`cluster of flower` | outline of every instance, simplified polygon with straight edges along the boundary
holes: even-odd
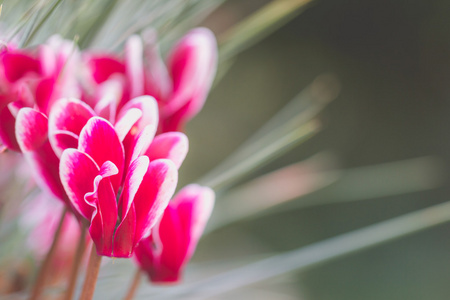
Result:
[[[186,186],[171,200],[177,184],[178,170],[188,152],[188,138],[181,132],[183,125],[200,111],[211,86],[217,63],[217,46],[213,35],[208,29],[198,28],[189,32],[174,46],[167,59],[167,65],[162,61],[152,33],[148,32],[141,37],[133,36],[127,40],[122,58],[111,53],[80,52],[72,42],[54,36],[34,50],[20,49],[10,44],[0,52],[0,139],[5,147],[11,150],[21,152],[32,169],[35,180],[42,188],[63,202],[66,207],[89,232],[98,255],[113,257],[134,257],[153,282],[177,281],[184,266],[192,255],[212,210],[215,195],[211,189],[197,185]]]

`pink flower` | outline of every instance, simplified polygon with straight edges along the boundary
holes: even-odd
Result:
[[[143,95],[153,96],[157,100],[160,111],[160,117],[159,132],[179,131],[185,124],[201,110],[212,83],[216,71],[217,59],[217,46],[214,36],[211,31],[205,28],[198,28],[191,31],[179,41],[170,54],[168,60],[168,70],[162,60],[156,46],[155,35],[147,32],[145,39],[146,43],[144,48],[140,38],[136,36],[129,37],[125,47],[125,56],[121,58],[107,53],[85,53],[85,60],[86,64],[83,100],[92,107],[96,114],[108,120],[112,123],[116,122],[117,113],[133,98]]]
[[[119,114],[119,119],[115,126],[103,118],[95,116],[89,118],[84,126],[80,125],[86,121],[75,117],[84,114],[89,110],[81,102],[74,100],[65,100],[62,107],[71,108],[52,112],[50,119],[53,135],[60,134],[70,136],[77,142],[77,149],[61,147],[60,177],[66,192],[75,210],[90,223],[89,231],[99,255],[119,257],[130,257],[135,247],[141,239],[149,235],[150,231],[162,214],[175,190],[177,179],[177,168],[185,157],[187,150],[187,140],[183,134],[175,133],[157,138],[151,143],[156,127],[153,120],[148,119],[145,112],[145,102],[152,97],[140,97]],[[64,144],[58,140],[55,147],[59,147]]]
[[[217,47],[215,38],[213,34],[209,29],[203,28],[196,28],[187,33],[174,47],[168,58],[168,71],[166,70],[157,50],[152,36],[147,38],[146,57],[145,63],[147,63],[145,71],[146,85],[146,93],[154,96],[158,101],[160,109],[160,131],[164,132],[177,130],[181,130],[187,122],[199,112],[203,106],[213,81],[215,75],[217,64]]]
[[[192,256],[212,211],[215,196],[213,191],[209,188],[196,185],[189,185],[182,189],[169,204],[160,222],[153,228],[151,236],[141,241],[135,251],[135,258],[141,269],[145,271],[152,282],[176,282],[181,278],[181,274],[185,266]]]
[[[36,51],[21,49],[17,49],[11,45],[3,49],[0,54],[0,139],[10,150],[20,151],[20,147],[15,136],[15,125],[17,114],[20,108],[25,107],[30,107],[35,108],[42,113],[47,114],[55,100],[63,96],[77,96],[78,91],[74,74],[74,69],[77,64],[77,50],[75,45],[71,42],[63,40],[56,36],[50,38],[46,44],[40,45]]]

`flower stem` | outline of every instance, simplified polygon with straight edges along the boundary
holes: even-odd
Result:
[[[86,300],[91,300],[93,297],[97,280],[98,275],[102,257],[97,254],[94,242],[92,245],[90,258],[86,273],[86,275],[81,295],[79,299]]]
[[[137,269],[132,282],[128,291],[127,294],[124,299],[127,300],[131,300],[133,299],[139,285],[142,273],[143,272],[139,269]]]
[[[30,300],[35,300],[39,298],[43,290],[48,273],[50,269],[49,268],[59,240],[61,235],[62,230],[62,226],[67,212],[67,208],[64,208],[58,226],[54,235],[53,241],[51,246],[45,258],[37,275],[36,280],[32,289],[31,293]]]
[[[78,244],[71,270],[68,287],[67,288],[64,299],[67,300],[71,300],[73,296],[78,276],[81,264],[81,262],[84,252],[86,244],[86,228],[85,226],[81,224],[80,226],[80,230],[81,230]]]

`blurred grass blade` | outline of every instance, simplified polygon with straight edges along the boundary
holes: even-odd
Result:
[[[433,189],[443,184],[445,176],[445,172],[442,161],[433,157],[421,157],[412,159],[350,169],[342,171],[339,180],[314,194],[307,195],[297,201],[292,201],[281,210],[289,210],[318,205],[324,205],[329,204],[380,198],[418,192]]]
[[[340,171],[331,172],[327,170],[335,169],[335,163],[333,158],[326,154],[319,154],[307,160],[284,167],[265,175],[259,177],[227,193],[216,202],[216,206],[206,231],[208,233],[233,222],[257,215],[269,210],[274,207],[318,190],[336,181],[339,177]]]
[[[166,293],[151,299],[204,299],[259,282],[294,271],[299,271],[328,262],[332,260],[370,248],[450,221],[450,201],[437,205],[385,221],[310,245],[285,253],[274,256],[203,280],[193,284],[176,287]]]
[[[249,167],[255,168],[260,166],[249,164],[249,160],[255,159],[256,154],[264,154],[269,155],[265,158],[270,159],[278,155],[277,151],[285,151],[285,147],[275,147],[277,143],[284,141],[295,132],[304,126],[308,127],[315,133],[319,129],[318,123],[311,120],[317,116],[326,106],[330,102],[337,97],[340,89],[339,83],[335,77],[331,75],[322,75],[315,79],[313,83],[301,92],[273,117],[258,131],[245,142],[226,159],[206,175],[199,181],[207,185],[217,188],[221,188],[234,182],[250,171],[244,168]],[[265,157],[259,157],[258,163],[264,163]],[[265,151],[265,149],[270,149],[273,151]],[[307,126],[307,122],[313,122]],[[311,126],[315,127],[313,130]]]
[[[28,46],[33,39],[42,27],[48,20],[55,10],[63,0],[56,0],[48,10],[39,22],[33,29],[30,34],[26,37],[25,41],[23,44],[24,47]]]
[[[220,61],[224,61],[228,59],[256,43],[298,15],[304,7],[313,0],[274,0],[257,11],[250,16],[227,31],[223,35],[219,37],[220,53],[219,57]]]
[[[314,120],[285,134],[277,139],[273,139],[271,143],[253,154],[219,175],[209,181],[203,182],[204,185],[209,186],[214,189],[221,189],[234,183],[250,172],[262,166],[266,163],[292,148],[298,144],[307,140],[319,131],[320,126],[318,120]]]
[[[90,45],[93,40],[101,29],[114,9],[118,1],[119,0],[110,0],[105,4],[100,16],[98,16],[86,32],[81,36],[80,41],[80,48],[85,48],[89,45]]]

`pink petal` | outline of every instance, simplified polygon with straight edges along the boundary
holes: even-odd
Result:
[[[100,116],[108,120],[112,123],[116,123],[115,122],[117,111],[119,105],[123,95],[123,91],[124,81],[121,75],[113,74],[109,79],[100,84],[97,88],[97,102],[93,110]]]
[[[140,119],[142,115],[142,111],[139,109],[135,108],[131,108],[126,111],[117,122],[115,125],[115,130],[118,136],[120,141],[123,141],[126,136],[134,125]]]
[[[136,212],[136,224],[135,245],[144,237],[149,235],[152,228],[161,216],[167,206],[170,199],[174,192],[177,183],[178,175],[176,167],[172,161],[164,159],[160,159],[151,162],[138,191],[135,196],[134,201]]]
[[[56,82],[55,78],[50,77],[41,80],[36,87],[35,96],[36,105],[38,106],[40,111],[46,113],[44,114],[48,114],[49,110],[53,103],[52,98],[54,94],[56,86]]]
[[[91,220],[95,207],[87,203],[85,199],[85,195],[93,191],[93,183],[96,177],[99,173],[99,168],[92,158],[76,149],[66,149],[62,154],[59,167],[59,172],[62,183],[69,199],[73,207],[86,219]]]
[[[161,58],[160,52],[157,43],[157,37],[155,29],[150,29],[142,32],[145,48],[144,47],[145,67],[145,94],[153,96],[160,102],[165,102],[172,88],[172,82],[167,69]]]
[[[0,110],[0,141],[9,149],[16,151],[20,151],[20,147],[17,141],[15,134],[15,126],[16,120],[7,106],[4,109]]]
[[[186,247],[184,242],[185,238],[182,226],[176,208],[169,204],[164,213],[160,222],[156,225],[152,231],[152,242],[155,246],[156,249],[152,249],[153,262],[153,266],[147,270],[152,282],[157,283],[173,283],[180,280],[186,251]]]
[[[56,154],[60,156],[67,147],[65,140],[69,139],[65,136],[57,135],[64,133],[70,135],[78,140],[78,136],[83,128],[91,117],[95,116],[94,112],[88,105],[81,101],[73,98],[62,99],[55,103],[52,108],[49,115],[49,140]],[[72,142],[69,146],[73,146]]]
[[[92,70],[92,75],[96,83],[101,83],[107,80],[111,75],[115,73],[119,73],[124,74],[125,72],[125,68],[124,64],[117,59],[113,57],[105,55],[99,55],[97,56],[92,56],[89,61],[89,64]]]
[[[16,137],[19,145],[27,161],[32,168],[34,178],[41,188],[46,190],[62,201],[66,202],[67,200],[64,190],[59,177],[59,169],[58,171],[59,160],[52,150],[47,138],[47,118],[41,113],[30,108],[22,108],[17,115],[16,124]]]
[[[23,152],[28,151],[33,151],[39,148],[47,141],[48,131],[48,121],[46,116],[33,109],[29,108],[24,108],[19,111],[17,118],[16,125],[16,135],[18,143],[20,147]]]
[[[186,239],[187,246],[186,251],[185,261],[188,261],[194,253],[196,246],[202,235],[213,209],[215,197],[214,191],[209,188],[194,184],[190,184],[179,191],[170,204],[176,205],[179,218],[183,228]]]
[[[59,156],[61,156],[63,149],[73,148],[76,149],[78,145],[78,135],[75,134],[69,131],[55,131],[52,136],[53,139],[49,139],[54,141],[53,142],[52,148],[55,152],[56,155],[56,153],[55,149],[58,149],[59,153]]]
[[[130,99],[141,95],[144,93],[144,81],[143,58],[143,49],[142,42],[137,35],[133,35],[129,37],[125,46],[125,63],[126,73],[129,80],[130,87]]]
[[[124,106],[119,114],[119,119],[122,119],[129,110],[134,108],[141,110],[142,116],[131,128],[123,141],[125,152],[125,166],[127,166],[137,157],[132,154],[136,152],[137,145],[144,148],[139,150],[139,152],[145,152],[149,146],[156,132],[158,124],[158,111],[157,104],[154,98],[149,96],[142,96],[131,100]],[[138,143],[138,138],[143,138],[145,139]]]
[[[78,149],[87,154],[100,166],[106,161],[110,161],[116,165],[119,171],[117,175],[112,176],[111,179],[115,192],[117,193],[121,182],[123,169],[124,169],[124,153],[123,146],[112,126],[109,122],[99,117],[94,117],[89,120],[80,133]]]
[[[119,119],[125,115],[129,109],[136,108],[142,110],[142,117],[134,124],[134,129],[130,131],[130,135],[136,136],[145,128],[143,127],[150,126],[154,130],[153,134],[155,135],[158,124],[159,119],[158,114],[158,106],[156,101],[153,97],[149,96],[141,96],[133,99],[128,102],[121,110],[119,114]]]
[[[149,163],[149,159],[145,156],[141,156],[131,164],[126,178],[124,187],[119,204],[119,217],[121,221],[115,234],[114,241],[114,256],[119,257],[131,257],[135,245],[134,241],[134,237],[136,222],[136,215],[135,208],[133,201],[138,190],[148,169]]]
[[[6,52],[2,53],[1,60],[4,71],[4,74],[7,80],[11,82],[15,82],[26,75],[31,73],[40,74],[40,66],[38,60],[35,59],[27,54],[17,51],[12,52]]]
[[[107,161],[102,166],[99,173],[94,180],[94,188],[92,192],[85,194],[85,201],[94,208],[94,211],[91,218],[91,224],[89,231],[93,241],[95,243],[97,252],[100,255],[113,256],[113,236],[117,219],[117,212],[116,197],[110,181],[108,177],[115,175],[118,171],[117,167],[111,162]]]
[[[162,158],[171,159],[179,169],[186,156],[188,151],[188,139],[186,135],[180,132],[168,132],[159,135],[154,138],[150,146],[145,154],[152,160]]]
[[[173,114],[188,102],[192,101],[196,103],[195,108],[195,113],[199,111],[204,102],[213,80],[216,69],[217,61],[217,47],[214,35],[209,29],[203,28],[197,28],[192,30],[177,43],[169,57],[169,68],[173,81],[173,94],[167,106],[164,107],[163,115],[167,116]],[[192,117],[194,112],[190,112]]]
[[[152,141],[154,134],[153,127],[152,129],[150,125],[144,128],[141,133],[137,136],[133,146],[130,147],[131,157],[130,162],[132,162],[140,156],[143,155],[144,151],[149,147]]]

